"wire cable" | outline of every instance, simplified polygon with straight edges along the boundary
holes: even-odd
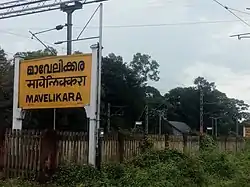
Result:
[[[105,28],[134,28],[151,27],[157,27],[174,26],[180,26],[191,25],[208,24],[226,23],[234,22],[238,22],[240,20],[216,20],[214,21],[203,21],[191,22],[187,22],[171,23],[167,23],[151,24],[142,24],[126,25],[107,25],[103,27]],[[92,28],[97,28],[97,26],[93,27],[89,27]]]
[[[231,8],[229,8],[230,10],[244,14],[250,15],[250,13],[248,12],[242,11],[237,9]]]
[[[0,29],[0,33],[10,34],[11,35],[24,38],[32,40],[33,39],[29,36],[15,33],[5,30]],[[56,49],[57,46],[51,43],[47,42],[44,41],[44,43],[50,46],[54,46]],[[60,48],[65,51],[66,49],[67,48],[61,47]]]
[[[169,23],[150,24],[140,24],[122,25],[105,25],[102,27],[107,28],[135,28],[152,27],[158,27],[175,26],[180,26],[191,25],[208,24],[213,24],[226,23],[239,22],[240,20],[236,19],[238,20],[223,20],[205,21],[187,22]],[[89,26],[88,29],[95,29],[100,28],[97,26]],[[28,28],[33,30],[40,29],[47,29],[49,28],[45,28],[39,27],[41,28],[35,27],[37,28]],[[2,31],[13,30],[13,28],[7,28],[3,29],[5,30],[1,29]],[[82,29],[82,27],[80,26],[73,26],[73,27],[78,29]],[[18,28],[15,29],[23,29],[18,27]],[[22,28],[25,29],[27,28]]]
[[[241,21],[241,22],[250,27],[250,24],[249,24],[244,20],[233,12],[232,9],[224,5],[217,0],[211,0],[213,1],[225,9],[234,16]]]
[[[85,25],[79,34],[77,38],[77,41],[79,39],[83,32],[87,27],[88,25],[91,21],[94,16],[100,7],[102,5],[99,5],[91,16],[90,18]]]

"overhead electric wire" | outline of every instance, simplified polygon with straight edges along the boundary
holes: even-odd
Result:
[[[210,24],[225,23],[236,22],[240,21],[247,25],[248,26],[250,26],[247,22],[234,13],[233,11],[235,11],[246,14],[250,15],[250,13],[239,10],[232,8],[226,6],[221,3],[217,0],[212,0],[215,2],[219,5],[224,8],[234,16],[238,19],[236,20],[223,20],[205,21],[187,22],[172,23],[168,23],[150,24],[144,24],[118,25],[107,25],[102,27],[107,28],[135,28],[152,27],[156,27],[175,26],[196,25],[201,24]],[[0,32],[1,32],[17,36],[27,38],[31,38],[28,36],[22,35],[8,31],[9,29],[4,29],[6,30],[1,29]],[[99,5],[97,8],[86,24],[81,31],[78,37],[80,36],[92,19],[99,7]],[[43,42],[51,46],[54,46],[54,44],[47,42]],[[97,26],[91,26],[87,28],[97,28]],[[81,27],[74,27],[77,28],[83,28]],[[65,48],[61,47],[61,48],[65,50]],[[84,4],[85,2],[88,0],[85,0]]]
[[[188,22],[170,23],[149,24],[142,24],[118,25],[107,25],[102,27],[107,28],[113,29],[117,28],[136,28],[153,27],[158,27],[175,26],[180,26],[191,25],[208,24],[226,23],[234,22],[238,22],[241,20],[215,20],[213,21],[206,21]],[[20,37],[27,38],[31,39],[30,36],[20,34],[9,31],[10,30],[11,30],[10,28],[6,28],[4,29],[0,29],[0,32]],[[89,26],[88,29],[94,29],[99,28],[96,26]],[[55,46],[54,44],[47,42],[43,42],[51,46]],[[73,28],[81,28],[82,30],[82,27],[77,26]],[[66,48],[62,47],[60,47],[61,49],[66,50]],[[38,28],[41,29],[43,28]],[[20,29],[19,27],[18,29]],[[29,29],[31,29],[30,27]],[[37,27],[36,29],[38,29]],[[43,29],[45,29],[44,27]]]
[[[151,27],[156,27],[173,26],[180,26],[191,25],[208,24],[225,23],[234,22],[238,22],[238,20],[227,20],[229,21],[223,20],[217,20],[213,21],[203,21],[191,22],[187,22],[171,23],[167,23],[151,24],[136,24],[132,25],[134,24],[128,25],[107,25],[103,27],[105,28],[134,28]],[[96,27],[91,27],[94,28],[98,28]]]
[[[238,34],[232,35],[230,37],[242,36],[249,35],[250,33],[242,33]]]
[[[15,33],[5,30],[0,29],[0,33],[10,34],[11,35],[24,38],[32,40],[33,39],[29,36],[24,35]],[[56,45],[52,44],[53,43],[45,42],[44,40],[44,43],[50,46],[54,46],[56,49]],[[58,47],[65,51],[67,49],[63,47],[62,47]]]
[[[24,35],[15,33],[8,31],[10,29],[2,30],[4,29],[0,29],[0,32],[12,35],[25,38],[31,38],[28,36]]]
[[[94,16],[100,7],[102,5],[99,5],[93,13],[83,28],[79,34],[77,38],[78,39],[79,39],[83,32],[87,27],[88,25],[91,21]]]
[[[234,22],[238,22],[241,20],[215,20],[213,21],[205,21],[187,22],[169,23],[150,24],[139,24],[121,25],[105,25],[102,27],[107,28],[135,28],[152,27],[157,27],[174,26],[178,26],[193,25],[206,24],[229,23]],[[16,28],[10,28],[0,29],[3,31],[7,31],[17,29],[25,29],[27,28],[22,28],[18,27]],[[43,29],[47,29],[49,28],[41,27],[37,27],[33,28],[28,28],[34,30]],[[99,27],[97,26],[89,26],[88,29],[96,29]],[[74,28],[81,29],[83,28],[80,26],[74,26]]]
[[[35,35],[37,34],[35,34],[30,31],[29,32],[32,36],[32,40],[33,38],[33,37],[43,45],[47,50],[51,52],[51,54],[55,55],[57,54],[53,51],[52,51],[50,47],[48,46],[41,40]]]
[[[241,22],[250,27],[250,24],[248,23],[240,17],[233,12],[232,9],[224,5],[217,0],[211,0],[213,1],[225,9],[234,16],[241,21]]]
[[[239,9],[230,8],[228,7],[230,10],[244,14],[250,15],[250,13],[245,11],[237,10]]]

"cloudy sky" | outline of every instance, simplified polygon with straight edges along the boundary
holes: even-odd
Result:
[[[227,93],[231,97],[236,97],[250,103],[250,39],[243,39],[239,41],[235,38],[230,38],[230,34],[236,34],[244,32],[250,32],[250,27],[245,25],[217,4],[211,0],[111,0],[105,3],[104,10],[104,53],[105,55],[111,52],[123,56],[125,61],[130,61],[134,53],[138,52],[150,54],[152,58],[158,61],[160,65],[161,79],[155,86],[163,93],[174,87],[191,84],[195,77],[200,76],[204,76],[210,81],[215,81],[220,90]],[[43,48],[36,40],[31,40],[28,30],[37,31],[48,28],[52,28],[59,24],[64,24],[66,19],[66,14],[59,11],[56,11],[22,17],[0,20],[0,46],[8,52],[9,57],[18,51],[36,50]],[[86,5],[82,11],[77,11],[74,15],[74,36],[76,37],[79,32],[93,12],[97,5]],[[65,39],[66,35],[66,30],[58,32],[51,32],[38,36],[44,41],[51,43]],[[246,0],[237,1],[233,0],[220,0],[220,2],[228,6],[239,10],[246,11],[246,7],[250,7],[250,2]],[[94,36],[98,35],[98,15],[92,21],[89,28],[83,33],[83,37]],[[96,41],[85,41],[83,42],[74,43],[73,49],[85,52],[90,52],[89,46]],[[66,53],[66,45],[54,46],[61,54]],[[250,15],[235,12],[242,18],[250,23]],[[142,26],[136,27],[133,25],[151,25],[158,24],[162,26]],[[214,21],[221,21],[217,23],[208,23]],[[0,0],[1,3],[7,0]]]

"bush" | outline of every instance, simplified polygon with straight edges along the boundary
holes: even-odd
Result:
[[[143,153],[149,150],[152,150],[154,144],[152,140],[147,136],[146,135],[139,147],[142,152]]]
[[[56,185],[71,187],[71,186],[74,187],[82,183],[83,182],[86,184],[90,184],[94,182],[94,181],[98,181],[101,177],[101,173],[97,170],[90,166],[83,166],[72,164],[66,164],[68,165],[64,165],[60,166],[57,172],[53,177],[52,182],[58,184]]]
[[[27,181],[23,181],[18,179],[11,179],[13,180],[4,181],[0,181],[0,186],[3,187],[37,187],[40,186],[36,183]],[[50,187],[54,187],[56,186],[50,185]]]
[[[178,162],[187,158],[187,156],[175,150],[171,150],[167,149],[165,150],[156,151],[154,150],[150,150],[137,156],[134,158],[128,161],[126,164],[131,166],[145,168],[143,167],[148,167],[156,165],[159,163],[164,163],[170,161]]]
[[[61,166],[54,177],[52,182],[58,186],[63,187],[65,186],[70,187],[166,187],[239,187],[250,187],[250,151],[247,151],[235,154],[236,153],[224,153],[218,152],[215,148],[211,149],[208,145],[214,146],[213,141],[212,144],[209,138],[206,144],[204,140],[204,149],[195,155],[190,155],[169,149],[160,151],[148,150],[123,164],[114,163],[104,164],[103,163],[101,171],[99,171],[89,166],[82,166],[71,164]],[[18,181],[12,181],[0,184],[0,186],[7,187],[36,187],[36,185],[32,183],[25,183]]]
[[[203,151],[214,151],[212,150],[216,149],[216,144],[214,140],[211,136],[207,135],[203,135],[202,137],[201,135],[200,144],[200,150]]]
[[[236,166],[225,153],[211,152],[203,151],[200,155],[196,156],[187,155],[174,150],[170,150],[157,151],[149,150],[144,153],[137,156],[135,158],[128,161],[123,165],[114,163],[104,164],[100,172],[90,167],[86,166],[66,165],[61,167],[53,179],[55,183],[62,186],[74,186],[78,185],[82,187],[93,186],[97,187],[106,186],[111,186],[122,187],[126,186],[130,187],[145,187],[149,186],[156,187],[166,186],[173,187],[180,187],[185,186],[196,187],[212,185],[215,178],[219,179],[221,177],[225,179],[229,179],[234,177],[236,173]],[[241,182],[245,179],[242,177]]]
[[[237,167],[235,162],[230,158],[230,154],[228,153],[221,153],[217,151],[209,152],[205,151],[200,154],[200,159],[203,163],[204,170],[209,174],[212,175],[216,175],[216,176],[225,178],[229,179],[235,176],[237,172]]]
[[[111,180],[112,179],[116,180],[120,179],[124,176],[125,172],[125,169],[123,165],[121,164],[114,163],[110,163],[108,164],[104,164],[102,168],[102,172],[104,176],[105,175],[106,178]]]
[[[122,182],[128,186],[132,184],[135,186],[186,186],[190,184],[190,186],[196,186],[202,185],[207,183],[207,179],[200,161],[192,157],[174,150],[166,150],[158,151],[149,151],[139,155],[126,163],[127,168],[131,167],[130,168],[127,173]]]

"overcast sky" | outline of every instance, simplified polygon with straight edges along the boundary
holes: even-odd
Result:
[[[210,81],[215,81],[218,87],[221,91],[226,92],[229,97],[236,97],[250,103],[250,39],[237,40],[236,38],[230,38],[230,34],[236,34],[244,32],[250,32],[250,27],[245,25],[220,6],[211,0],[111,0],[104,5],[104,56],[111,52],[123,56],[125,61],[130,61],[134,53],[139,52],[148,54],[160,63],[161,80],[155,85],[163,94],[173,87],[192,84],[195,77],[199,76],[203,76]],[[24,51],[41,49],[43,47],[36,41],[31,39],[28,30],[37,31],[48,28],[51,28],[59,24],[64,24],[66,19],[66,13],[56,11],[4,20],[0,20],[0,46],[8,52],[9,57],[18,51]],[[85,6],[84,10],[78,11],[74,14],[74,36],[76,37],[87,20],[91,15],[98,4]],[[66,36],[66,30],[58,32],[51,32],[39,36],[45,42],[53,43],[59,40],[64,40]],[[246,11],[246,7],[250,7],[250,0],[243,0],[239,1],[231,0],[221,0],[220,2],[232,8]],[[98,35],[98,15],[92,21],[89,28],[84,32],[83,37]],[[74,43],[73,49],[85,52],[90,52],[89,46],[96,41],[86,41],[82,42]],[[149,25],[152,24],[166,24],[165,26],[145,27],[122,27],[130,25]],[[66,53],[66,45],[54,46],[62,54]],[[250,22],[250,15],[235,12],[242,18]],[[210,24],[204,22],[215,21],[228,21]],[[195,23],[193,24],[182,24],[184,23]],[[198,24],[193,22],[203,22]]]

